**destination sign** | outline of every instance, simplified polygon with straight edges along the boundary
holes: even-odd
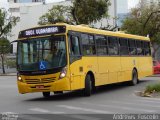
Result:
[[[65,33],[66,29],[65,26],[49,26],[45,27],[41,27],[25,30],[20,32],[19,34],[19,38],[24,38],[29,37],[40,36],[54,34],[61,33]]]

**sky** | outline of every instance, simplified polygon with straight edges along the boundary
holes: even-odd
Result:
[[[128,7],[129,9],[135,7],[139,2],[139,0],[128,0]]]
[[[139,0],[128,0],[128,5],[129,9],[133,7],[137,4]],[[0,9],[2,7],[6,7],[7,5],[7,0],[0,0]],[[65,0],[46,0],[46,3],[57,2],[63,1]]]

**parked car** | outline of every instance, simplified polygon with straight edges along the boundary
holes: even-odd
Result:
[[[154,74],[160,74],[160,62],[159,62],[156,60],[153,61],[153,66]]]

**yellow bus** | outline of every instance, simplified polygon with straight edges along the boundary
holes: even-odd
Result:
[[[98,86],[115,83],[127,81],[132,85],[136,85],[140,78],[147,76],[152,75],[152,60],[150,46],[150,42],[149,38],[145,37],[127,34],[96,29],[92,28],[82,25],[70,25],[63,23],[59,23],[51,25],[41,26],[24,30],[19,32],[17,52],[17,68],[18,72],[17,77],[17,81],[19,92],[23,94],[25,93],[42,92],[44,97],[49,97],[51,92],[58,93],[62,93],[65,91],[82,90],[85,96],[90,96],[93,90]]]

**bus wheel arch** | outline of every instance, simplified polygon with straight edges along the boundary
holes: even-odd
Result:
[[[94,75],[92,71],[88,71],[88,73],[86,75],[84,85],[84,95],[86,96],[90,96],[95,87],[95,79]]]
[[[89,74],[91,77],[92,87],[92,91],[95,91],[95,77],[93,72],[91,71],[90,71],[86,74]]]
[[[132,71],[132,73],[134,69],[137,73],[137,77],[139,83],[139,78],[138,71],[136,67],[134,67]]]
[[[132,78],[130,82],[130,85],[134,86],[134,85],[138,84],[139,80],[138,79],[138,72],[137,68],[134,67],[132,71]]]

